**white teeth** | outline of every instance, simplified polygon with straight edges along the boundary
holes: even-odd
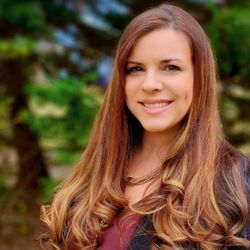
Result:
[[[168,103],[164,103],[166,102],[162,103],[149,103],[151,104],[147,103],[143,103],[146,108],[160,108],[164,107],[168,105]]]

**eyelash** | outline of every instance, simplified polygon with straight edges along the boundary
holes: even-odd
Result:
[[[134,66],[130,68],[127,68],[126,70],[127,75],[128,74],[137,72],[142,70],[142,68],[138,66]]]
[[[144,71],[143,70],[140,66],[134,66],[130,68],[128,68],[126,69],[126,73],[128,74],[135,73],[140,71]],[[167,66],[163,68],[163,70],[172,71],[179,71],[180,69],[178,66],[174,65],[167,65]]]
[[[168,68],[172,68],[168,70],[172,71],[177,71],[181,69],[177,66],[175,65],[168,65],[167,64],[166,69]]]

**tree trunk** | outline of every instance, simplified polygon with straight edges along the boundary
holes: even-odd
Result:
[[[21,193],[27,193],[28,195],[39,192],[39,178],[48,176],[46,164],[40,147],[38,141],[37,135],[29,129],[28,125],[21,121],[19,116],[21,111],[27,108],[27,97],[24,92],[24,87],[28,80],[27,73],[28,62],[24,59],[18,59],[6,59],[0,62],[0,70],[1,74],[0,79],[0,83],[6,91],[6,94],[13,99],[10,112],[10,119],[12,126],[13,134],[12,143],[18,155],[19,163],[19,167],[16,186]]]

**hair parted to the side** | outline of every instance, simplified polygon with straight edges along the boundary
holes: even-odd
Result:
[[[194,89],[193,100],[188,114],[183,120],[181,130],[170,152],[166,152],[166,159],[163,166],[162,183],[159,191],[147,197],[130,209],[136,213],[150,215],[155,229],[154,237],[161,241],[167,249],[184,249],[186,245],[199,244],[204,249],[218,249],[225,246],[238,245],[250,248],[250,242],[239,235],[247,221],[248,213],[245,185],[242,170],[239,166],[238,153],[222,138],[221,124],[218,112],[216,93],[216,72],[213,54],[206,36],[199,24],[188,13],[177,7],[166,3],[139,14],[127,27],[119,42],[114,67],[113,77],[107,90],[103,104],[98,114],[92,130],[89,144],[71,176],[61,185],[50,206],[42,206],[42,221],[49,227],[49,232],[41,238],[41,245],[47,249],[68,249],[72,243],[80,249],[93,249],[97,247],[105,229],[111,225],[112,219],[128,205],[123,193],[125,188],[124,179],[127,164],[131,151],[141,141],[142,128],[138,121],[130,114],[126,107],[124,86],[125,82],[125,69],[128,56],[139,38],[156,29],[168,28],[184,33],[189,41],[194,69]]]

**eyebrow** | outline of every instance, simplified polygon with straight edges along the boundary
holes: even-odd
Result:
[[[182,60],[177,58],[172,58],[170,59],[165,59],[160,61],[161,64],[166,63],[168,63],[174,61],[178,61],[182,62]],[[142,65],[144,63],[142,63],[135,61],[127,61],[127,64],[131,63],[132,64]]]

